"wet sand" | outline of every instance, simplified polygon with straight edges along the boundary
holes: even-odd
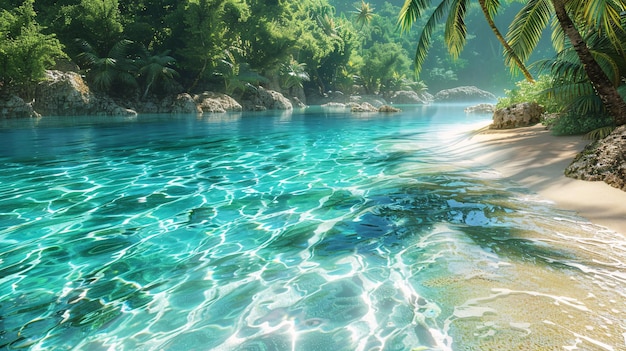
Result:
[[[516,182],[528,188],[542,197],[555,203],[556,207],[573,211],[592,222],[622,234],[626,234],[626,193],[603,182],[592,182],[572,179],[564,176],[564,170],[589,141],[579,136],[554,136],[541,125],[507,130],[494,130],[483,128],[471,134],[469,147],[473,158],[480,163],[500,173],[502,177]]]

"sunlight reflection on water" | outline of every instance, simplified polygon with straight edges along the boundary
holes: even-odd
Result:
[[[401,350],[426,348],[435,350],[578,349],[618,350],[625,347],[626,249],[623,237],[559,210],[515,184],[504,182],[491,170],[472,165],[460,148],[461,132],[485,123],[489,117],[464,115],[461,106],[406,107],[400,115],[349,114],[312,109],[303,112],[184,116],[140,116],[135,119],[80,118],[6,122],[0,129],[3,171],[0,177],[0,245],[0,349],[157,350]]]

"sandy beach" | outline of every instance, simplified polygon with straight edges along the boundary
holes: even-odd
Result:
[[[626,234],[626,192],[610,186],[603,182],[592,182],[572,179],[564,176],[564,170],[589,141],[579,136],[554,136],[541,125],[531,127],[503,130],[493,130],[484,128],[471,134],[471,153],[476,161],[500,173],[503,178],[511,180],[525,186],[545,199],[554,202],[557,208],[573,211],[592,222],[622,234]]]

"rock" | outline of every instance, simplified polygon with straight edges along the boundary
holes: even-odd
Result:
[[[346,105],[350,107],[351,112],[378,112],[378,108],[374,106],[368,102],[360,103],[362,104],[352,102]]]
[[[434,101],[445,102],[457,102],[480,101],[494,101],[498,99],[494,94],[480,89],[474,86],[462,86],[460,87],[443,90],[437,93],[434,97]]]
[[[33,108],[42,115],[62,115],[66,116],[85,115],[116,115],[129,116],[136,115],[136,111],[120,106],[111,99],[107,97],[100,97],[93,94],[85,83],[80,75],[74,72],[63,72],[54,70],[50,70],[46,72],[47,79],[36,86],[35,93],[35,98],[33,104]]]
[[[590,181],[603,181],[608,184],[621,190],[626,191],[626,126],[620,126],[613,131],[610,135],[603,139],[590,144],[580,153],[576,157],[565,171],[565,175],[572,178]]]
[[[170,113],[177,114],[197,114],[202,113],[202,109],[197,105],[194,99],[189,93],[183,93],[176,96],[173,102],[169,104],[170,108]]]
[[[349,97],[350,103],[362,104],[367,103],[377,108],[383,105],[387,105],[388,104],[385,100],[385,99],[377,95],[353,95]]]
[[[331,109],[337,109],[337,110],[341,109],[345,109],[349,106],[346,106],[346,104],[338,102],[331,102],[321,105],[321,107]]]
[[[496,105],[483,103],[465,108],[464,111],[465,113],[486,114],[493,114],[496,110],[495,106]]]
[[[506,129],[529,126],[539,123],[542,115],[544,111],[543,107],[536,103],[532,102],[533,103],[521,103],[512,105],[508,107],[496,110],[493,116],[493,122],[490,126],[491,129]]]
[[[388,105],[384,105],[378,108],[378,112],[387,113],[401,112],[401,109],[397,108]]]
[[[205,92],[201,94],[194,96],[194,100],[197,105],[197,109],[202,112],[217,113],[223,113],[227,111],[242,111],[242,106],[235,100],[231,97],[227,95],[219,93],[211,92]]]
[[[433,100],[433,96],[427,93],[418,94],[414,91],[395,91],[388,100],[394,104],[423,104]]]
[[[0,119],[24,118],[35,117],[41,117],[33,108],[32,103],[28,103],[19,97],[15,95],[11,95],[5,98],[0,98]]]
[[[153,114],[155,113],[159,113],[160,110],[158,104],[152,101],[147,101],[139,106],[136,110],[142,113],[149,113]],[[172,100],[170,99],[165,99],[168,100]]]
[[[293,108],[295,108],[302,109],[307,107],[307,105],[299,98],[294,96],[289,99],[291,103]]]
[[[293,109],[292,103],[279,92],[268,90],[260,86],[258,87],[248,85],[243,95],[241,103],[244,110],[255,111],[263,110],[267,109],[272,110],[289,110]]]
[[[97,97],[91,101],[94,101],[92,112],[91,110],[90,114],[107,116],[136,116],[137,112],[132,109],[123,107],[119,105],[113,100],[107,97]]]

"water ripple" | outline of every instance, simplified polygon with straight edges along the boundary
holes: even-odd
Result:
[[[626,249],[623,237],[554,208],[514,184],[504,183],[488,170],[468,166],[440,118],[452,118],[435,106],[392,118],[371,119],[321,114],[281,116],[241,116],[225,121],[184,118],[117,121],[113,124],[83,123],[81,128],[56,129],[40,126],[32,147],[1,156],[5,167],[0,179],[0,246],[0,349],[228,350],[386,350],[403,349],[463,350],[510,349],[616,349],[624,348],[626,284]],[[29,137],[26,129],[16,129],[8,140]]]

